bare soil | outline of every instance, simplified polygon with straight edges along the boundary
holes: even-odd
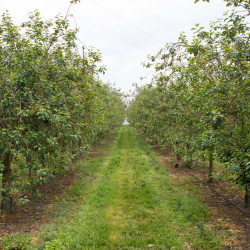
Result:
[[[217,194],[210,189],[200,181],[193,176],[193,175],[206,182],[208,175],[208,170],[206,166],[200,166],[200,164],[195,162],[192,169],[187,168],[184,162],[179,161],[178,167],[175,167],[176,160],[170,154],[163,154],[161,150],[154,148],[153,150],[160,160],[162,166],[166,167],[170,173],[174,182],[177,186],[181,186],[185,191],[185,187],[193,185],[199,188],[201,192],[197,195],[201,202],[205,203],[209,206],[211,213],[211,218],[207,225],[207,229],[212,230],[221,230],[226,237],[226,240],[223,240],[224,249],[238,249],[243,250],[250,249],[250,218],[249,218],[233,205]],[[244,208],[244,191],[239,189],[235,184],[229,181],[224,180],[222,181],[214,181],[212,184],[206,183],[218,192],[241,208],[250,216],[250,209]]]
[[[211,211],[211,218],[207,224],[207,229],[212,230],[219,230],[223,232],[227,240],[222,239],[225,250],[230,249],[236,249],[243,250],[250,249],[250,222],[249,218],[236,208],[203,184],[191,175],[196,175],[199,179],[206,180],[207,176],[207,168],[196,163],[191,170],[186,167],[184,162],[180,162],[179,166],[175,169],[175,159],[169,155],[163,154],[160,149],[154,148],[153,151],[158,157],[162,166],[166,167],[170,173],[174,182],[178,186],[182,186],[183,190],[191,184],[197,187],[202,191],[197,194],[200,200],[208,205]],[[75,174],[71,172],[63,176],[56,176],[56,178],[40,188],[41,197],[28,197],[30,202],[25,205],[18,207],[18,215],[0,216],[0,240],[4,237],[12,234],[29,232],[28,233],[39,234],[39,228],[53,221],[52,213],[56,212],[55,203],[59,200],[63,199],[67,191],[76,183],[77,179]],[[250,209],[244,208],[244,192],[237,187],[234,183],[225,180],[220,182],[215,182],[209,185],[224,196],[241,208],[250,215]],[[89,155],[91,159],[109,153],[96,143]],[[105,144],[110,143],[110,139]]]
[[[9,235],[20,233],[26,233],[39,234],[39,228],[53,222],[53,215],[56,211],[56,202],[65,198],[67,195],[66,193],[78,180],[74,171],[69,171],[65,176],[58,175],[52,180],[48,182],[43,186],[39,187],[39,191],[42,197],[33,197],[27,194],[28,203],[24,205],[19,206],[18,210],[16,215],[10,215],[0,216],[0,243],[1,239]],[[96,144],[93,146],[93,150],[88,153],[88,157],[93,158],[103,155],[107,153],[100,144]],[[101,144],[106,144],[111,142],[110,138]],[[82,158],[77,161],[86,160]]]
[[[33,197],[29,195],[27,197],[29,201],[27,204],[18,207],[18,211],[16,215],[8,215],[0,217],[0,239],[6,236],[17,233],[23,233],[27,232],[32,233],[36,233],[39,227],[43,225],[51,223],[52,219],[51,214],[55,211],[53,206],[57,199],[61,199],[65,191],[72,187],[77,180],[77,179],[72,173],[64,176],[58,176],[53,180],[50,181],[45,185],[39,188],[40,194],[41,192],[41,197]]]

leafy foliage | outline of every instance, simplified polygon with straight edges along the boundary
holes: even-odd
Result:
[[[56,174],[63,173],[68,169],[72,161],[82,153],[87,151],[91,148],[91,144],[101,138],[121,124],[124,118],[124,110],[123,95],[120,91],[115,89],[109,84],[104,84],[95,77],[105,71],[103,67],[98,68],[96,63],[101,61],[101,54],[90,49],[84,59],[79,55],[76,42],[78,30],[71,30],[67,17],[57,16],[54,21],[42,21],[39,11],[35,11],[29,15],[29,21],[25,22],[19,27],[14,24],[8,13],[3,14],[0,23],[0,151],[0,166],[2,182],[2,191],[3,201],[10,202],[17,198],[21,190],[27,192],[31,190],[35,191],[37,186],[43,184]]]
[[[240,15],[234,10],[225,14],[224,18],[210,24],[210,31],[205,31],[198,23],[193,30],[195,35],[192,41],[188,41],[184,33],[180,35],[178,43],[168,44],[155,56],[150,56],[146,67],[154,67],[156,72],[150,85],[142,88],[138,88],[134,99],[129,108],[129,121],[151,142],[157,144],[163,148],[169,147],[174,148],[177,154],[181,154],[184,159],[190,162],[194,156],[209,159],[210,163],[209,175],[212,179],[212,162],[214,158],[226,164],[230,170],[235,172],[237,176],[235,180],[247,193],[250,189],[250,146],[249,142],[250,136],[250,114],[249,55],[249,39],[250,31],[245,19],[247,15]],[[228,1],[229,5],[247,7],[248,1]]]

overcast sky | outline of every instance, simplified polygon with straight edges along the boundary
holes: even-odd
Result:
[[[87,46],[91,46],[99,50],[103,56],[103,65],[107,65],[107,71],[105,75],[100,77],[104,81],[109,80],[119,88],[126,92],[133,88],[131,84],[136,83],[142,85],[150,82],[150,77],[152,69],[145,69],[141,66],[141,62],[147,60],[147,55],[153,55],[163,47],[166,42],[176,42],[181,31],[185,32],[189,39],[193,38],[191,28],[193,28],[195,23],[199,23],[208,29],[210,21],[214,21],[222,17],[224,12],[228,9],[224,1],[220,0],[211,0],[211,3],[200,2],[194,5],[194,0],[91,0],[81,0],[81,3],[72,6],[70,13],[74,15],[77,25],[80,30],[79,35],[80,40]],[[1,13],[8,10],[13,19],[17,24],[27,20],[28,12],[33,11],[37,9],[41,12],[44,19],[50,19],[59,13],[64,15],[69,5],[69,0],[0,0]],[[147,79],[141,81],[138,77],[148,75]],[[75,26],[75,21],[71,18],[71,22],[73,29]]]

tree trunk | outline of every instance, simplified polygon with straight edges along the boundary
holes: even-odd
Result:
[[[213,181],[213,151],[211,150],[209,150],[209,183],[212,183]]]
[[[188,142],[186,145],[186,146],[188,153],[189,158],[187,162],[187,167],[191,169],[193,164],[192,157],[192,151],[190,154],[190,146]]]
[[[172,145],[170,145],[168,150],[169,150],[168,154],[171,154],[173,152]]]
[[[82,139],[80,139],[79,142],[79,159],[82,155],[81,149],[82,145]]]
[[[11,187],[11,166],[10,153],[7,153],[5,156],[4,163],[4,167],[5,167],[3,172],[2,187],[2,205],[1,203],[2,210],[2,214],[4,215],[8,215],[13,213],[12,207],[13,205],[13,201],[10,195]]]
[[[192,159],[192,155],[191,157],[187,162],[187,166],[190,170],[192,168],[193,164]]]
[[[181,159],[181,157],[179,153],[176,154],[177,161],[180,161]]]
[[[250,206],[250,194],[248,189],[246,187],[245,192],[245,208],[249,208]]]
[[[180,161],[181,159],[180,153],[177,152],[176,155],[177,161]],[[178,147],[179,142],[176,142],[176,146]]]
[[[32,171],[31,158],[29,154],[26,159],[27,159],[27,163],[30,164],[29,169],[29,180],[31,180]]]
[[[77,150],[78,152],[78,147],[76,141],[76,139],[72,138],[71,143],[71,150],[72,154],[74,154],[75,155],[73,159],[72,158],[72,162],[74,162],[78,159]]]

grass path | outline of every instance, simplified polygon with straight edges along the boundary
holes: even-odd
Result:
[[[78,193],[78,198],[84,200],[69,222],[64,222],[39,249],[73,249],[145,249],[220,249],[219,238],[210,231],[206,230],[204,222],[209,216],[209,209],[197,200],[182,193],[173,186],[166,170],[159,165],[154,154],[137,136],[131,126],[123,126],[120,130],[115,144],[112,149],[111,155],[98,158],[90,164],[92,184],[86,182],[86,176],[73,188],[72,193]]]

